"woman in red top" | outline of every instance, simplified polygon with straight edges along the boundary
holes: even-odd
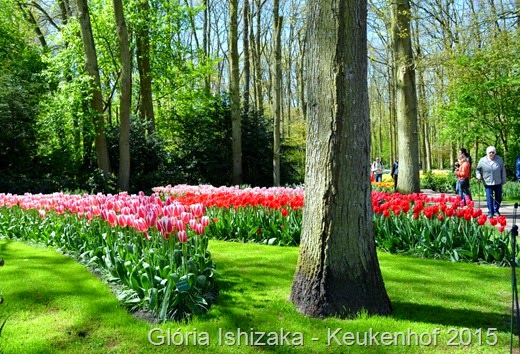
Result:
[[[467,158],[464,154],[460,154],[458,159],[460,166],[455,172],[458,178],[459,186],[459,194],[465,206],[467,202],[466,199],[472,202],[472,199],[469,182],[470,180],[471,166]]]

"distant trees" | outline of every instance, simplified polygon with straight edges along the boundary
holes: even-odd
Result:
[[[228,183],[249,183],[244,172],[246,162],[240,156],[238,144],[245,144],[244,129],[238,129],[239,118],[260,116],[267,119],[272,140],[270,184],[283,184],[294,180],[304,163],[306,102],[306,17],[305,0],[232,0],[237,26],[231,27],[230,9],[227,2],[192,0],[178,2],[166,1],[133,0],[121,2],[127,30],[131,80],[129,120],[146,122],[145,137],[152,135],[163,141],[168,153],[180,152],[175,120],[180,116],[191,116],[214,99],[227,98],[234,108],[235,135],[232,141],[235,145],[234,175]],[[381,156],[387,165],[398,156],[398,147],[408,145],[398,136],[401,126],[416,135],[418,150],[407,149],[411,160],[401,165],[417,169],[444,168],[453,163],[457,146],[466,146],[476,156],[484,145],[492,143],[512,157],[520,152],[520,148],[513,137],[519,134],[514,121],[514,104],[504,105],[516,99],[519,59],[512,54],[518,47],[518,4],[516,0],[472,1],[447,1],[427,0],[411,3],[408,13],[409,29],[405,32],[410,38],[412,59],[407,68],[416,74],[417,128],[398,122],[398,77],[393,69],[400,61],[394,48],[391,6],[389,0],[369,0],[368,5],[368,69],[371,124],[372,156]],[[65,180],[85,184],[98,168],[110,179],[121,177],[119,188],[123,188],[124,172],[134,170],[125,166],[125,158],[103,142],[103,131],[112,133],[124,127],[126,113],[122,105],[123,67],[113,5],[101,0],[56,0],[44,1],[0,0],[3,26],[20,37],[39,56],[46,69],[41,72],[47,85],[36,101],[34,157],[46,165],[47,175],[68,175]],[[479,88],[483,100],[464,96],[472,85]],[[87,8],[91,25],[91,39],[81,37],[87,33]],[[475,70],[474,75],[464,75],[461,64]],[[485,120],[491,129],[483,131],[475,125]],[[502,53],[509,59],[500,62],[491,53]],[[487,70],[493,73],[492,77],[484,76]],[[241,178],[239,162],[243,164]],[[237,42],[236,51],[230,46]],[[492,83],[494,88],[485,90]]]

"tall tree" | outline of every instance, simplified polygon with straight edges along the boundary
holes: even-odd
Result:
[[[42,48],[47,49],[48,45],[44,35],[34,15],[31,11],[27,3],[16,0],[16,2],[20,9],[26,21],[32,25],[35,32],[39,40],[42,47]]]
[[[85,61],[85,69],[91,80],[90,87],[92,97],[90,100],[92,111],[93,123],[95,131],[95,147],[98,166],[104,173],[107,177],[110,172],[110,163],[107,146],[105,131],[105,124],[103,112],[103,104],[97,56],[91,25],[89,10],[87,0],[77,0],[77,4],[79,16],[81,35],[83,41]]]
[[[273,182],[274,186],[280,186],[281,180],[280,174],[281,152],[280,121],[281,123],[281,96],[282,92],[281,83],[281,77],[282,73],[281,68],[281,32],[282,18],[279,14],[279,0],[274,0],[273,11],[274,33],[274,49],[273,82],[274,98],[273,102],[274,122],[274,128],[273,135],[274,139],[273,146],[273,150],[274,154],[273,159]]]
[[[300,251],[290,297],[300,312],[311,317],[340,316],[352,316],[363,309],[373,314],[389,315],[392,311],[390,301],[386,292],[377,257],[372,222],[371,188],[369,174],[370,140],[370,125],[367,80],[367,49],[366,14],[367,4],[365,0],[324,0],[320,1],[308,1],[307,49],[306,74],[308,99],[307,120],[307,150],[305,180],[305,200]]]
[[[244,115],[248,115],[250,103],[250,69],[249,30],[249,0],[244,0],[243,9],[243,21],[244,25],[243,36],[243,41],[244,63],[243,67],[244,77],[243,101],[244,109]]]
[[[267,0],[255,0],[256,16],[255,15],[256,23],[256,32],[253,37],[251,41],[252,43],[253,65],[255,73],[255,80],[254,84],[255,92],[255,107],[258,112],[262,115],[264,110],[264,106],[263,102],[264,98],[263,89],[263,82],[262,84],[264,70],[261,65],[262,61],[261,56],[262,56],[261,43],[261,35],[262,25],[261,27],[262,11],[263,6]]]
[[[396,0],[393,6],[393,43],[395,55],[396,103],[398,139],[399,174],[397,190],[404,194],[420,192],[419,161],[419,137],[417,115],[417,99],[414,62],[413,58],[410,26],[411,18],[410,4],[408,0]]]
[[[150,35],[149,20],[150,16],[149,11],[150,10],[148,0],[142,0],[137,10],[139,12],[141,20],[136,33],[136,47],[137,65],[139,74],[140,94],[139,115],[146,122],[148,134],[153,135],[155,132],[155,117],[153,104],[151,70],[150,57]]]
[[[240,106],[239,83],[239,65],[238,42],[238,0],[232,0],[229,2],[230,22],[229,47],[229,52],[230,76],[229,80],[230,86],[230,102],[232,125],[232,155],[233,163],[232,180],[233,184],[237,185],[242,183],[242,155],[241,132],[241,117]]]
[[[119,45],[121,68],[120,110],[119,148],[119,163],[118,186],[121,191],[129,191],[130,171],[130,113],[131,107],[132,77],[131,58],[127,27],[125,21],[122,0],[113,0],[113,5]]]

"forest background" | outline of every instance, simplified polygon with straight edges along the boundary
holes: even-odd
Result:
[[[96,192],[145,191],[159,185],[208,183],[214,185],[248,184],[255,186],[303,184],[305,159],[306,83],[304,79],[305,39],[308,27],[304,0],[231,0],[227,1],[195,0],[0,0],[0,192],[51,192],[63,190]],[[424,171],[452,168],[459,147],[466,146],[475,161],[493,144],[505,161],[509,175],[513,177],[514,161],[520,150],[520,0],[422,0],[410,4],[411,31],[417,92],[417,136],[420,166]],[[391,31],[394,20],[389,1],[369,0],[369,58],[368,85],[370,102],[372,157],[380,156],[387,167],[398,157],[396,106],[395,51],[392,46]]]

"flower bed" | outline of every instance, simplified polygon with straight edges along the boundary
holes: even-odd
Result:
[[[0,234],[6,237],[33,241],[55,247],[75,257],[83,263],[101,273],[120,287],[118,296],[123,303],[135,310],[141,308],[149,310],[161,321],[168,319],[183,320],[194,314],[206,311],[216,297],[214,282],[215,266],[207,249],[208,239],[203,230],[210,223],[202,204],[186,205],[173,201],[162,201],[158,196],[130,195],[123,193],[116,195],[69,195],[57,193],[49,195],[20,195],[0,194]]]
[[[507,220],[503,216],[489,219],[469,201],[465,207],[458,196],[441,195],[436,197],[420,193],[407,195],[373,190],[372,196],[374,215],[374,231],[378,248],[393,253],[403,253],[431,258],[448,259],[455,261],[484,262],[506,265],[510,263],[510,251],[508,234],[504,232]],[[208,229],[208,235],[217,239],[285,245],[299,245],[304,194],[303,188],[251,188],[199,186],[178,185],[154,188],[154,192],[166,199],[179,201],[183,203],[202,203],[208,208],[207,213],[213,220]]]
[[[304,192],[302,188],[246,188],[178,185],[155,188],[152,196],[120,194],[116,195],[69,195],[61,193],[46,195],[22,195],[0,194],[0,234],[6,237],[33,241],[57,248],[103,274],[119,287],[119,299],[132,309],[148,309],[159,320],[173,319],[181,320],[206,311],[216,298],[215,282],[216,267],[207,249],[209,237],[225,240],[295,246],[300,242]],[[510,264],[511,250],[504,217],[489,219],[470,203],[463,207],[459,197],[433,197],[422,194],[403,195],[395,193],[374,191],[372,195],[374,230],[377,246],[384,251],[457,261],[484,262],[502,265]]]

